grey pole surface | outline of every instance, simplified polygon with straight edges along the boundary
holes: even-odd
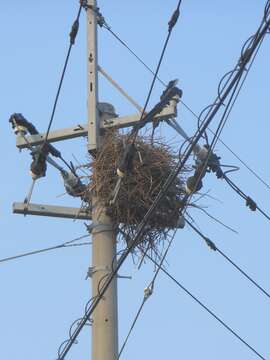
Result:
[[[116,360],[118,355],[118,327],[117,304],[117,278],[115,277],[102,299],[93,313],[92,320],[93,320],[92,329],[92,360]],[[106,216],[105,209],[98,201],[96,204],[94,199],[95,208],[92,213],[94,223],[99,224],[92,230],[92,261],[93,265],[92,270],[92,295],[94,296],[98,295],[98,287],[102,286],[102,285],[106,279],[106,274],[110,274],[113,259],[115,258],[116,250],[116,239],[114,227],[110,217]]]
[[[98,287],[102,286],[102,282],[111,271],[112,263],[116,255],[116,238],[115,227],[111,218],[106,215],[106,209],[96,194],[93,194],[92,205],[93,203],[92,218],[93,225],[92,236],[92,266],[90,269],[90,275],[92,279],[92,296],[98,296]],[[92,315],[92,360],[116,360],[118,356],[118,325],[117,302],[117,278],[115,278],[109,287]],[[97,22],[95,10],[93,11],[97,6],[96,0],[88,0],[87,20],[88,66],[88,151],[94,151],[100,144],[99,134],[100,124],[100,115],[106,117],[106,106],[104,103],[102,108],[98,109],[98,95],[97,40]]]

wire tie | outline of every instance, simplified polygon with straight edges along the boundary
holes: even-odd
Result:
[[[80,20],[76,19],[73,24],[69,35],[70,37],[70,42],[73,46],[74,45],[76,37],[78,32],[79,26],[79,21]]]
[[[257,207],[257,205],[255,201],[251,198],[248,196],[246,199],[246,206],[250,208],[251,211],[256,211]]]
[[[206,243],[210,248],[211,250],[216,251],[217,249],[217,248],[213,241],[212,241],[208,238],[204,238],[204,239]]]
[[[177,22],[177,21],[179,17],[180,12],[178,8],[174,11],[174,12],[169,22],[168,23],[169,26],[168,31],[171,32],[173,28]]]
[[[147,300],[153,293],[153,285],[152,282],[149,286],[144,289],[144,299]]]

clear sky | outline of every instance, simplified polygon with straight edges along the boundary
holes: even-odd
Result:
[[[0,107],[2,168],[1,183],[1,233],[0,250],[1,258],[65,242],[86,233],[83,222],[60,219],[12,215],[13,201],[23,201],[31,182],[29,174],[30,156],[27,150],[19,153],[8,120],[11,113],[20,111],[42,131],[46,129],[69,40],[68,35],[78,7],[78,1],[21,1],[1,1],[0,14],[1,49],[0,55],[1,103]],[[90,296],[90,284],[85,279],[91,256],[91,247],[65,249],[0,264],[1,295],[0,300],[0,358],[8,360],[55,360],[59,344],[67,338],[70,324],[82,315],[84,306]],[[236,64],[243,42],[255,32],[261,19],[265,1],[261,0],[232,1],[206,1],[183,0],[180,19],[174,30],[159,76],[166,81],[177,78],[183,91],[183,99],[197,114],[215,99],[219,79]],[[123,359],[156,358],[225,360],[230,359],[253,360],[257,357],[161,273],[153,295],[148,301],[123,354]],[[269,338],[269,299],[264,296],[217,254],[210,251],[188,227],[178,232],[168,258],[168,270],[191,291],[266,358],[270,359]],[[219,202],[206,197],[199,202],[208,207],[208,211],[238,231],[238,235],[226,230],[195,209],[190,212],[202,231],[264,287],[270,291],[269,273],[269,222],[258,213],[249,212],[242,200],[222,181],[209,174],[204,180],[204,189]],[[242,158],[268,182],[270,182],[269,163],[269,37],[267,36],[222,135],[222,139]],[[99,1],[99,6],[108,23],[152,68],[156,66],[167,32],[167,23],[176,5],[176,0]],[[86,121],[86,39],[85,14],[82,14],[79,32],[72,54],[52,129],[66,127]],[[99,62],[140,104],[144,103],[152,77],[105,29],[99,31]],[[121,275],[132,275],[132,280],[119,280],[119,312],[120,346],[143,296],[143,290],[153,276],[153,268],[148,263],[139,272],[130,259],[121,271]],[[222,145],[218,143],[217,150],[223,164],[239,165],[240,169],[233,177],[243,190],[254,198],[269,213],[269,190],[244,168]],[[79,206],[79,201],[65,196],[59,197],[64,191],[61,178],[54,169],[48,168],[47,177],[39,180],[34,192],[32,202]],[[109,84],[100,79],[100,100],[113,103],[119,115],[135,113],[133,109]],[[74,155],[82,162],[87,161],[86,140],[77,139],[57,144],[66,159],[72,160]],[[90,328],[85,327],[67,359],[90,359]],[[192,134],[196,128],[196,119],[180,105],[178,120],[188,133]],[[156,104],[163,89],[157,82],[150,104]],[[164,124],[161,131],[170,140],[174,134]]]

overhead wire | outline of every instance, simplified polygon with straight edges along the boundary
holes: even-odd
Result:
[[[265,22],[264,27],[251,47],[249,56],[244,57],[237,72],[234,76],[219,100],[219,103],[214,106],[207,119],[203,122],[193,138],[193,142],[188,146],[182,159],[176,165],[170,176],[167,179],[153,202],[153,203],[138,226],[137,231],[133,238],[132,242],[128,245],[126,251],[121,255],[113,272],[108,277],[104,283],[100,291],[100,296],[96,299],[94,299],[90,307],[81,320],[80,323],[71,335],[70,340],[66,343],[61,352],[58,360],[63,360],[73,344],[76,340],[80,332],[90,317],[110,285],[111,282],[114,278],[129,254],[138,244],[144,229],[149,219],[153,214],[157,207],[161,199],[165,196],[167,191],[171,184],[183,168],[195,147],[205,131],[208,127],[221,106],[238,81],[245,67],[249,62],[252,55],[256,49],[262,37],[268,30],[270,23],[270,19]],[[257,353],[253,348],[250,349]]]
[[[228,325],[208,307],[194,295],[185,287],[174,277],[168,272],[165,268],[161,267],[161,271],[169,278],[181,289],[206,311],[216,320],[224,327],[241,342],[262,360],[266,360],[266,358],[262,355],[252,346],[245,340],[239,335]],[[150,255],[146,254],[147,258],[155,264],[158,265],[158,264]]]
[[[265,35],[261,36],[260,40],[256,49],[253,54],[250,55],[248,52],[252,48],[253,44],[261,29],[263,24],[263,20],[257,32],[247,40],[242,48],[240,60],[237,66],[231,71],[226,74],[221,80],[218,87],[218,96],[214,103],[206,107],[201,113],[200,118],[204,111],[208,109],[208,111],[204,118],[204,121],[208,117],[212,110],[214,106],[218,104],[217,100],[221,100],[221,95],[224,90],[229,83],[232,78],[233,74],[237,71],[237,67],[239,67],[240,75],[231,94],[228,102],[225,106],[223,101],[222,103],[225,107],[225,109],[217,127],[210,145],[208,144],[208,153],[198,177],[197,178],[196,183],[194,187],[196,191],[197,186],[205,174],[212,152],[213,153],[214,149],[227,121],[235,103],[244,84],[260,48]],[[239,66],[246,55],[243,54],[248,54],[250,61],[247,71],[245,68]],[[192,191],[191,194],[187,197],[186,204],[188,205],[194,193]],[[228,74],[229,76],[222,88],[221,86],[223,81]],[[216,174],[218,178],[223,178],[223,173],[220,169],[220,175]],[[245,75],[241,82],[241,77],[245,71]],[[208,143],[208,137],[205,131],[205,137]],[[198,122],[198,130],[200,127],[200,122]],[[235,171],[235,169],[231,170],[226,171],[228,172]],[[248,47],[245,46],[249,43]],[[262,213],[266,216],[265,212]]]
[[[198,229],[188,220],[186,219],[187,224],[203,239],[210,248],[212,250],[217,252],[226,260],[238,271],[265,295],[270,299],[270,295],[263,287],[259,285],[257,281],[256,281],[250,276],[238,265],[227,255],[221,250],[217,247],[215,243],[206,236]]]
[[[135,124],[131,133],[132,137],[132,143],[134,144],[139,131],[144,116],[154,87],[164,56],[172,33],[172,31],[179,17],[180,11],[180,7],[182,0],[179,0],[176,9],[173,14],[168,24],[168,33],[164,44],[162,50],[158,63],[157,67],[154,74],[150,87],[145,103],[138,122],[136,125]]]
[[[144,296],[141,304],[133,320],[129,330],[121,347],[118,355],[117,360],[121,357],[122,353],[124,350],[137,322],[141,313],[146,302],[152,294],[154,289],[154,285],[157,277],[166,258],[169,250],[175,237],[177,230],[178,229],[175,229],[173,234],[165,251],[160,262],[158,263],[157,268],[152,279],[149,284],[145,289],[144,292]]]
[[[91,243],[92,242],[75,243],[78,241],[84,238],[89,237],[88,233],[87,235],[82,236],[66,242],[58,245],[33,251],[5,258],[0,259],[0,263],[6,262],[19,259],[19,258],[26,257],[54,250],[62,248],[72,247],[79,246],[90,245]]]
[[[229,186],[240,196],[246,201],[246,206],[247,206],[253,211],[254,211],[258,210],[266,219],[270,221],[270,216],[260,207],[257,204],[251,197],[247,195],[226,175],[223,176],[223,177]]]
[[[78,32],[79,26],[79,20],[83,6],[82,2],[80,2],[80,4],[78,12],[75,20],[72,26],[72,28],[69,35],[70,37],[70,42],[65,60],[58,87],[53,105],[52,111],[47,129],[44,139],[43,143],[43,147],[45,145],[48,139],[49,134],[54,118],[57,105],[62,86],[63,82],[66,72],[72,48],[75,43],[75,39]]]
[[[258,181],[259,181],[270,190],[270,185],[253,169],[249,166],[247,162],[242,159],[239,155],[220,138],[217,140],[237,159],[252,175],[256,177]],[[155,72],[134,52],[127,43],[121,39],[119,35],[114,32],[111,27],[105,22],[104,28],[110,32],[132,55],[153,75],[155,75]],[[180,101],[187,110],[198,120],[200,120],[199,116],[193,111],[191,107],[186,104],[181,98]],[[166,87],[166,83],[159,77],[157,75],[156,79],[165,87]],[[208,126],[208,131],[214,135],[214,131],[210,128]]]

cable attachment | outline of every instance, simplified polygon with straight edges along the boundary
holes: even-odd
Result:
[[[31,153],[33,161],[32,162],[30,166],[30,174],[33,180],[37,180],[37,179],[45,176],[46,174],[47,166],[46,161],[48,154],[48,153],[47,149],[41,146],[37,146]]]
[[[79,28],[79,21],[77,18],[72,25],[72,27],[69,35],[70,37],[70,44],[73,45],[74,45],[75,41]]]
[[[151,282],[148,287],[147,286],[144,290],[144,300],[147,300],[153,293],[154,288],[154,284]]]
[[[211,154],[208,163],[209,170],[216,174],[216,177],[219,179],[223,177],[223,175],[224,175],[220,165],[220,161],[221,157],[218,157],[215,153],[211,152]]]
[[[203,163],[203,167],[206,160],[207,162],[207,171],[211,171],[216,174],[217,178],[219,179],[223,177],[223,172],[220,165],[220,160],[221,158],[219,157],[213,152],[209,150],[209,146],[205,144],[200,148],[199,149],[196,155],[197,157],[196,162],[200,167]]]
[[[39,135],[39,132],[34,125],[30,122],[20,113],[15,113],[10,116],[9,121],[12,125],[13,130],[14,128],[14,133],[17,135],[21,135],[27,141],[26,137],[24,136],[28,133],[31,135]],[[61,158],[61,152],[54,147],[54,146],[49,143],[47,143],[42,146],[54,157]],[[31,148],[31,146],[29,143],[29,148]]]
[[[168,32],[171,32],[173,28],[177,22],[180,14],[179,7],[174,11],[174,14],[173,12],[172,16],[169,22],[168,23]]]
[[[101,27],[103,27],[105,24],[107,29],[111,29],[110,28],[107,24],[105,20],[105,19],[100,11],[100,8],[98,7],[94,7],[93,5],[89,5],[87,1],[88,0],[81,0],[80,3],[83,8],[87,11],[89,9],[93,11],[96,15],[97,19],[97,24]]]
[[[37,132],[36,128],[29,122],[27,121],[21,113],[14,113],[10,116],[9,121],[12,125],[12,129],[14,130],[15,135],[26,135],[28,131],[31,134],[35,133],[35,131]]]
[[[178,99],[179,100],[182,96],[183,91],[176,86],[179,80],[177,79],[176,79],[169,81],[169,82],[166,88],[163,92],[160,98],[161,102],[165,101],[169,103],[169,102],[173,97],[177,97]],[[164,103],[163,106],[165,105]]]
[[[216,251],[217,249],[217,248],[213,241],[212,241],[208,238],[204,237],[204,239],[206,243],[209,247],[211,250]]]
[[[252,211],[256,211],[257,209],[257,205],[255,201],[251,198],[248,196],[246,199],[246,206]]]
[[[247,64],[249,62],[253,52],[251,48],[246,48],[241,55],[238,62],[239,67],[241,67],[244,62]]]
[[[62,171],[61,174],[63,178],[64,182],[64,186],[68,194],[74,197],[82,197],[86,190],[86,185],[83,184],[78,176],[72,172]]]

